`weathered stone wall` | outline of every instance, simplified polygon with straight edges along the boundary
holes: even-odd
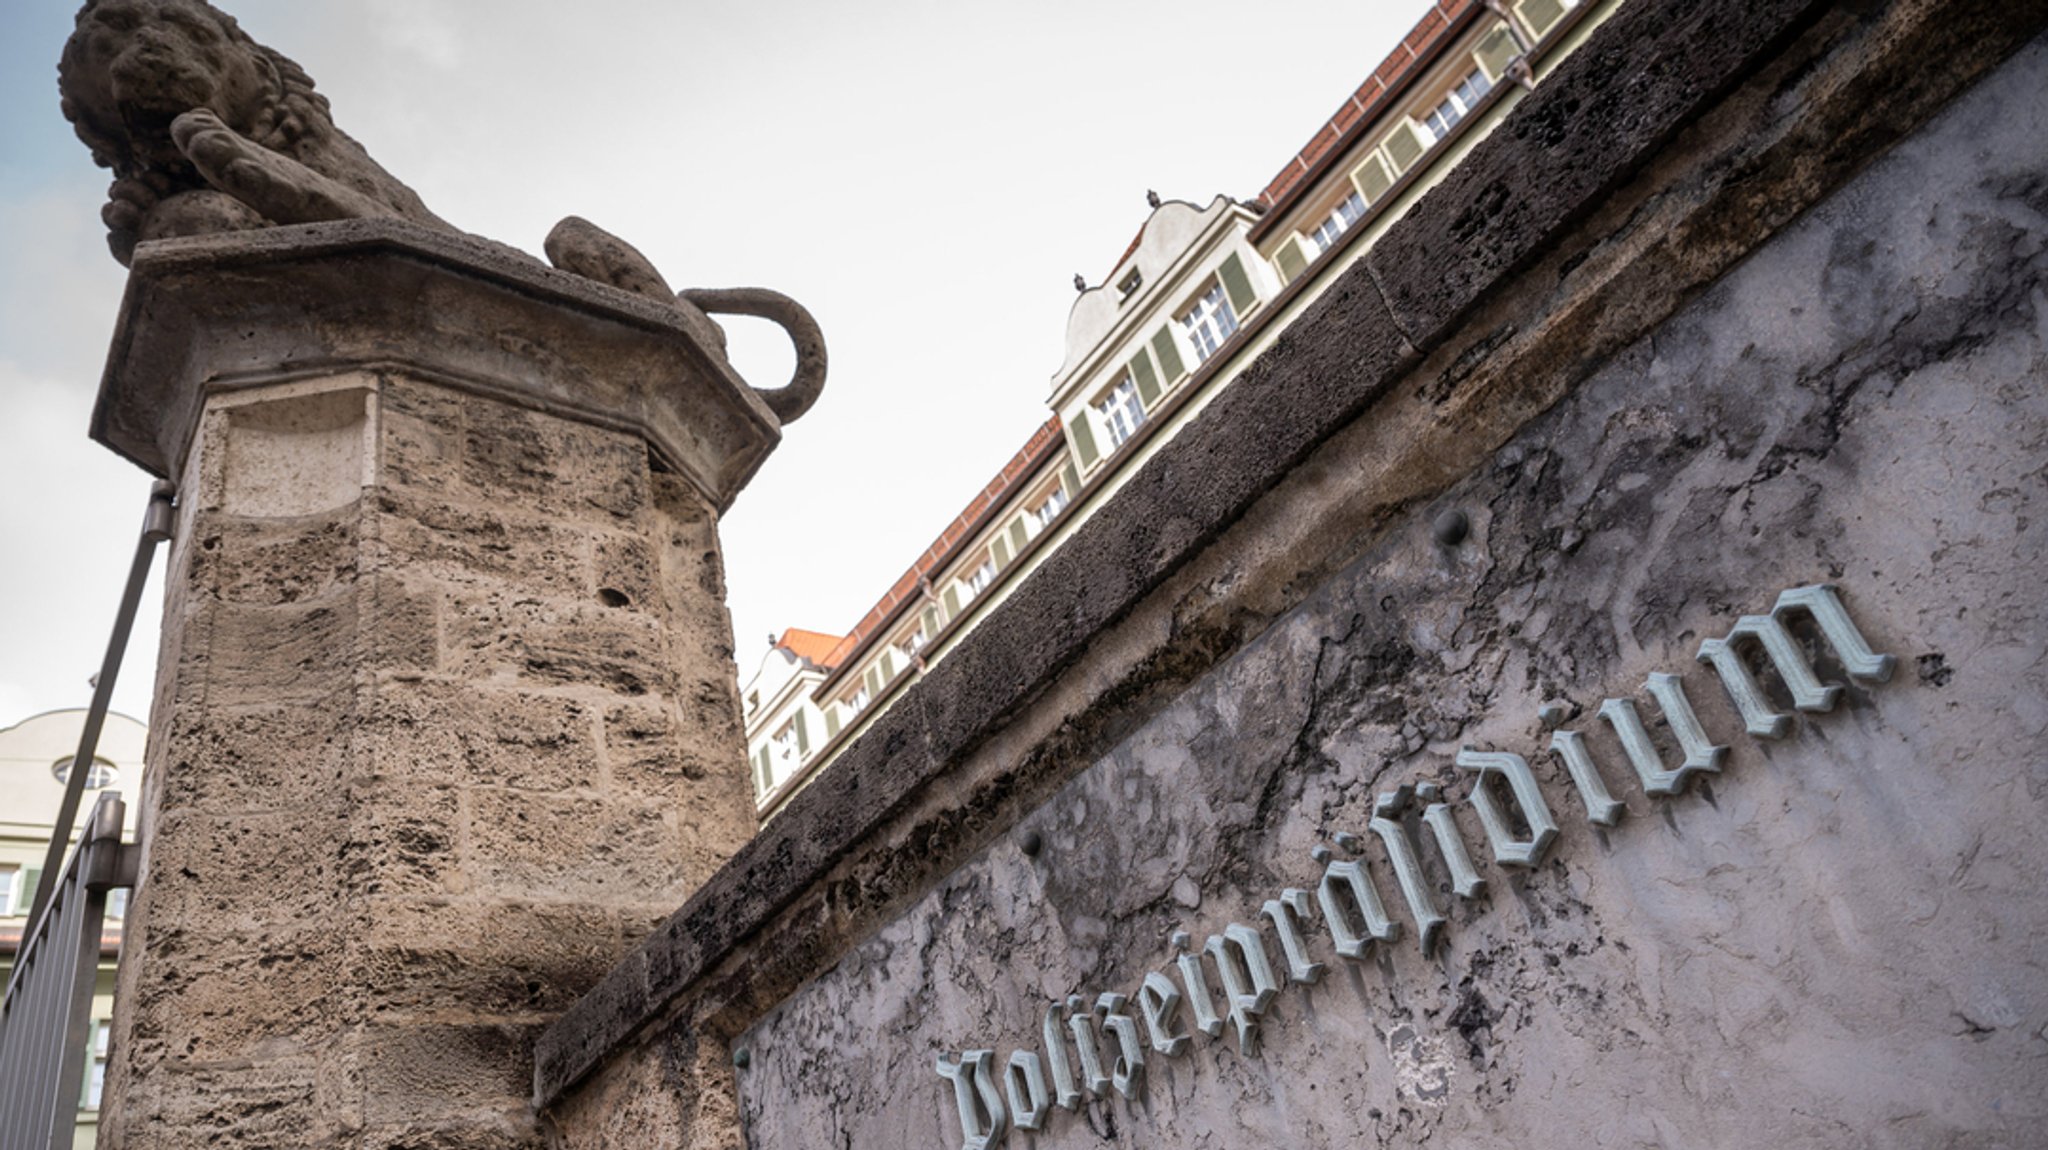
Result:
[[[533,1035],[731,853],[752,829],[713,507],[695,488],[651,464],[642,438],[387,370],[221,392],[208,403],[185,474],[141,837],[149,852],[129,923],[103,1139],[106,1146],[517,1146],[536,1140],[525,1086]]]
[[[750,1146],[958,1147],[954,1092],[932,1066],[974,1048],[1039,1050],[1043,1010],[1072,994],[1125,993],[1147,1039],[1135,992],[1148,970],[1179,980],[1168,934],[1255,924],[1283,982],[1287,961],[1262,903],[1322,876],[1310,847],[1351,830],[1403,935],[1356,964],[1338,959],[1319,911],[1302,917],[1320,981],[1284,988],[1264,1018],[1262,1051],[1244,1058],[1231,1029],[1171,1060],[1150,1049],[1140,1096],[1092,1098],[1015,1146],[1669,1145],[2030,1146],[2048,1120],[2048,922],[2038,894],[2048,855],[2037,829],[2048,810],[2048,607],[2039,590],[2048,537],[2048,44],[2039,42],[1593,377],[1096,761],[988,848],[740,1037],[743,1122]],[[1834,581],[1870,643],[1900,660],[1889,683],[1850,680],[1814,631],[1803,633],[1827,680],[1848,686],[1832,712],[1800,714],[1782,741],[1753,738],[1697,650],[1793,586]],[[1463,900],[1415,813],[1404,819],[1450,926],[1428,959],[1381,845],[1367,830],[1375,795],[1420,782],[1442,785],[1489,891]],[[1650,672],[1678,673],[1724,762],[1676,798],[1647,798],[1599,707],[1609,697],[1632,698],[1674,764],[1673,736],[1642,687]],[[1525,755],[1563,832],[1536,870],[1495,867],[1454,757],[1466,746]],[[1592,825],[1537,715],[1551,702],[1584,738],[1627,814],[1612,830]],[[1470,514],[1473,536],[1444,548],[1426,526],[1449,508]],[[1367,471],[1368,460],[1329,458],[1331,472]]]
[[[1379,792],[1436,781],[1491,890],[1471,901],[1435,890],[1450,918],[1442,949],[1426,961],[1376,834],[1361,849],[1405,937],[1356,969],[1336,958],[1313,902],[1303,921],[1323,981],[1280,991],[1253,1059],[1226,1037],[1152,1063],[1139,1101],[1107,1097],[1009,1145],[1333,1145],[1451,1138],[1478,1144],[2024,1143],[2041,1081],[2043,1001],[2027,980],[2043,926],[2022,900],[2041,853],[2024,836],[2042,701],[2023,679],[2044,639],[2026,575],[2041,468],[2041,45],[1991,73],[2048,25],[2048,5],[1919,0],[1857,6],[1740,0],[1630,0],[950,654],[719,873],[538,1039],[534,1094],[563,1146],[955,1146],[962,1134],[935,1058],[1036,1047],[1043,1008],[1072,993],[1134,992],[1146,972],[1173,970],[1170,931],[1262,925],[1271,962],[1284,961],[1262,904],[1321,875],[1309,848],[1364,828]],[[1834,581],[1868,635],[1902,667],[1769,743],[1747,736],[1695,651],[1789,587]],[[1597,711],[1607,698],[1635,698],[1659,747],[1673,742],[1642,686],[1650,672],[1678,673],[1726,761],[1676,799],[1648,799]],[[1526,756],[1564,835],[1527,876],[1494,866],[1453,756],[1466,744]],[[1591,828],[1536,718],[1553,701],[1631,812],[1610,830]],[[1450,878],[1412,813],[1403,819],[1433,888]],[[1473,537],[1443,549],[1429,530],[1451,508],[1471,516]],[[1826,677],[1845,671],[1797,620]]]

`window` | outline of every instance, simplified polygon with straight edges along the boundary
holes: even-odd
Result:
[[[978,595],[992,583],[995,573],[995,565],[992,557],[984,557],[979,565],[965,577],[964,582],[971,595]]]
[[[1047,528],[1064,508],[1068,501],[1066,489],[1061,485],[1055,485],[1044,497],[1041,502],[1030,510],[1026,519],[1028,532],[1033,537]]]
[[[34,892],[24,889],[23,874],[18,866],[8,865],[0,868],[0,916],[23,915]]]
[[[1424,116],[1423,122],[1433,142],[1445,138],[1453,126],[1472,110],[1493,85],[1482,70],[1475,68],[1449,92],[1438,105]]]
[[[1179,320],[1196,352],[1198,363],[1206,361],[1237,328],[1237,320],[1220,281],[1211,286]]]
[[[855,688],[853,692],[844,698],[841,702],[847,711],[849,718],[860,714],[868,704],[870,697],[868,689],[864,683]]]
[[[1145,421],[1146,416],[1134,381],[1128,371],[1118,383],[1094,405],[1107,430],[1111,451],[1128,441]]]
[[[898,642],[898,649],[903,653],[907,660],[914,660],[928,641],[928,637],[921,623]]]
[[[1317,254],[1328,251],[1339,237],[1363,216],[1366,206],[1363,196],[1354,190],[1332,210],[1329,216],[1310,233],[1309,237],[1316,247]]]
[[[1142,284],[1140,269],[1134,268],[1117,284],[1117,290],[1119,294],[1119,303],[1126,301],[1136,293]]]
[[[111,1026],[109,1019],[94,1020],[90,1064],[83,1088],[84,1096],[81,1103],[83,1109],[96,1110],[100,1107],[108,1055]]]
[[[770,785],[777,785],[791,776],[800,763],[801,749],[801,739],[796,721],[792,720],[772,736],[770,747]]]
[[[85,782],[86,789],[99,789],[115,785],[119,780],[119,772],[114,763],[102,757],[95,756]],[[73,759],[68,756],[54,762],[51,768],[53,776],[61,783],[67,782]]]

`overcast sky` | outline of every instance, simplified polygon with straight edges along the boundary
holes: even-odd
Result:
[[[677,286],[767,285],[802,300],[823,324],[832,364],[824,399],[787,436],[724,521],[723,537],[741,677],[752,673],[770,632],[790,626],[845,631],[1042,421],[1077,271],[1098,284],[1147,215],[1145,191],[1193,201],[1255,195],[1421,16],[1423,0],[1089,2],[657,3],[652,0],[229,0],[253,37],[301,62],[333,105],[337,122],[457,226],[533,251],[561,215],[582,214],[638,245]],[[69,0],[5,0],[0,6],[0,564],[0,724],[88,701],[146,499],[149,479],[84,434],[126,273],[107,255],[98,214],[107,182],[59,115],[53,69],[77,4]],[[152,585],[115,701],[119,710],[146,716],[162,594]],[[759,386],[783,383],[791,361],[774,335],[731,320],[737,367]]]

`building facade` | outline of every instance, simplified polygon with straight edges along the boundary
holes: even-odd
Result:
[[[0,730],[0,984],[12,975],[13,960],[29,924],[27,916],[41,872],[86,712],[80,708],[41,713]],[[74,1145],[83,1150],[95,1145],[101,1091],[103,1087],[125,890],[110,893],[91,1017],[86,1070]],[[132,795],[142,778],[146,726],[125,714],[107,715],[74,832],[83,827],[96,793],[111,790]],[[133,840],[137,803],[129,803],[123,837]]]
[[[1205,204],[1159,199],[1126,251],[1097,285],[1081,282],[1047,400],[1051,415],[827,656],[811,660],[778,638],[755,674],[759,681],[794,682],[802,661],[814,668],[808,696],[780,695],[780,705],[748,712],[747,730],[758,808],[766,819],[964,636],[1134,471],[1316,299],[1612,12],[1620,0],[1526,0],[1510,5],[1468,0],[1440,0],[1261,192],[1243,201],[1220,195]]]

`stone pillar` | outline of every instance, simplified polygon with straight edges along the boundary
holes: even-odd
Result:
[[[95,438],[181,486],[149,760],[141,797],[142,879],[130,907],[101,1137],[103,1146],[514,1147],[540,1144],[529,1106],[531,1037],[735,851],[754,826],[716,530],[717,516],[778,439],[777,421],[722,361],[662,308],[473,240],[381,220],[148,244],[137,254],[94,425]]]

